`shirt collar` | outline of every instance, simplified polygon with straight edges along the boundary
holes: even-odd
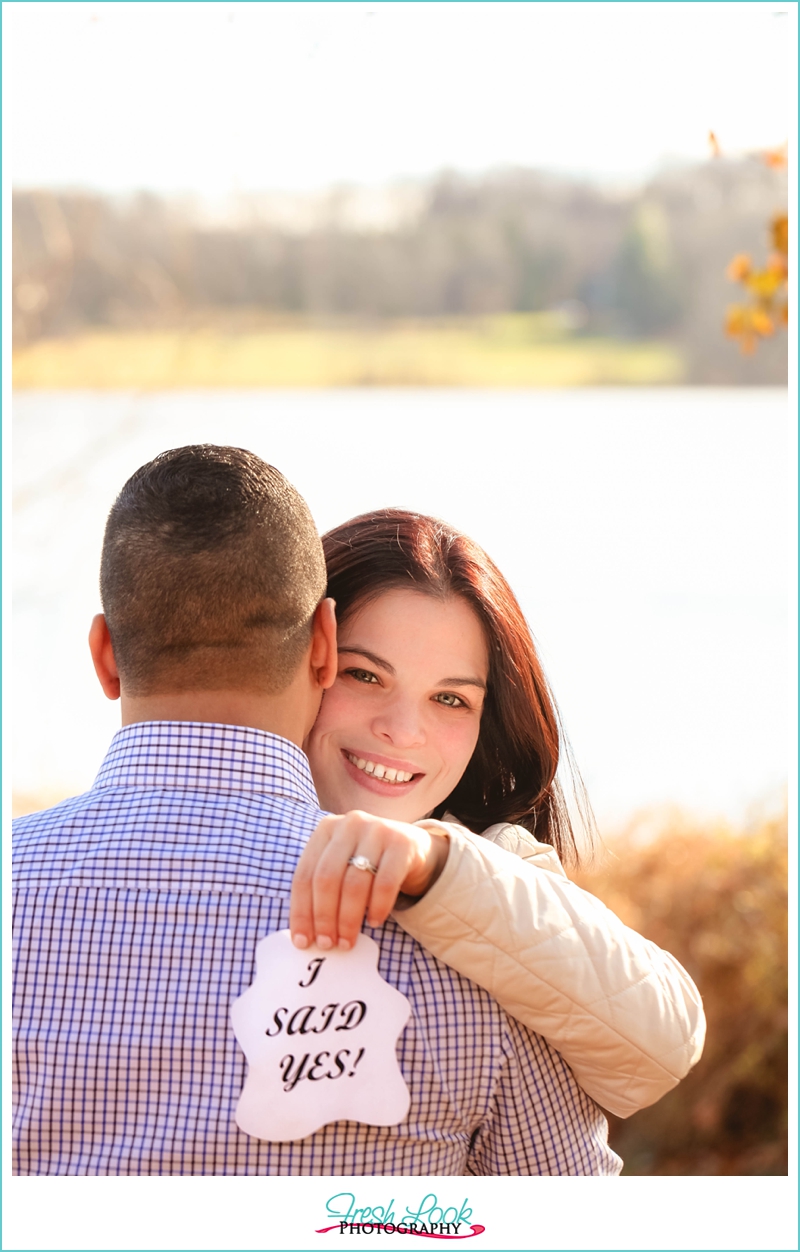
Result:
[[[116,733],[94,784],[94,788],[118,787],[207,789],[217,791],[235,791],[282,796],[319,807],[307,757],[297,745],[279,736],[258,729],[224,724],[181,721],[152,721],[130,724]]]

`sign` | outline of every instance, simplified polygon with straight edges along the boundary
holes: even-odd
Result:
[[[270,934],[256,945],[256,979],[231,1008],[232,1027],[248,1061],[248,1072],[236,1111],[236,1122],[246,1134],[262,1140],[277,1142],[303,1139],[331,1121],[350,1120],[370,1125],[396,1125],[406,1116],[411,1098],[396,1057],[396,1042],[411,1013],[408,999],[383,979],[377,970],[378,946],[370,937],[360,933],[352,951],[324,951],[313,946],[301,952],[293,946],[288,929]]]

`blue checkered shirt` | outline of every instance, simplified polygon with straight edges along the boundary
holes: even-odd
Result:
[[[14,1171],[19,1174],[120,1175],[614,1175],[622,1164],[608,1146],[606,1121],[550,1045],[504,1014],[487,993],[430,955],[392,921],[369,932],[380,946],[379,972],[411,1001],[412,1016],[397,1045],[398,1060],[412,1096],[408,1117],[394,1127],[370,1127],[350,1121],[335,1122],[299,1142],[267,1143],[245,1135],[233,1119],[247,1064],[231,1028],[229,1006],[254,980],[256,942],[268,933],[288,926],[291,879],[298,857],[321,814],[305,755],[289,741],[254,729],[202,723],[152,722],[131,725],[118,732],[90,792],[14,823]]]

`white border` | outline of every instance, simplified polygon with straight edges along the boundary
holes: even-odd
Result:
[[[423,1178],[244,1178],[11,1178],[8,1100],[3,1128],[4,1249],[311,1249],[331,1247],[385,1248],[391,1235],[315,1235],[324,1222],[326,1200],[347,1188],[370,1206],[393,1198],[406,1207],[433,1193],[450,1205],[470,1199],[474,1220],[487,1228],[467,1246],[488,1250],[520,1249],[797,1249],[796,1084],[792,1067],[790,1176],[786,1178],[633,1178],[627,1179]],[[8,168],[8,110],[3,107],[3,434],[3,597],[8,593],[10,445],[9,405],[11,389],[10,312],[10,190]],[[789,466],[796,498],[797,470],[797,396],[796,183],[790,180],[791,255],[795,266],[791,292]],[[790,668],[796,679],[797,542],[795,530],[790,541],[793,635],[790,640]],[[796,911],[792,909],[791,1022],[796,1023]],[[3,737],[3,812],[6,823],[10,813],[9,749]],[[4,1045],[9,1027],[9,951],[3,951]],[[797,5],[789,2],[787,18],[796,83]],[[7,97],[9,61],[5,4],[3,8],[3,105]],[[8,842],[4,841],[3,906],[7,919],[10,884]],[[792,771],[790,786],[790,828],[797,833],[797,777]],[[790,118],[790,155],[797,153],[797,99]],[[4,616],[3,675],[7,673],[9,636]],[[4,1046],[4,1092],[9,1092],[9,1049]],[[792,744],[797,748],[796,706],[790,730]],[[8,716],[8,684],[3,682],[3,717]],[[395,1237],[389,1246],[409,1246],[409,1237]],[[797,857],[792,851],[792,884],[796,883]],[[725,21],[725,4],[718,5],[720,21]]]
[[[794,1186],[789,1178],[634,1178],[629,1179],[437,1178],[177,1178],[138,1179],[110,1178],[18,1178],[4,1184],[4,1198],[12,1213],[5,1219],[5,1249],[70,1249],[104,1252],[108,1249],[259,1249],[432,1249],[461,1248],[484,1252],[539,1249],[797,1249],[797,1232],[791,1211]],[[325,1217],[328,1198],[349,1189],[361,1205],[419,1207],[427,1194],[453,1207],[468,1199],[474,1212],[471,1221],[485,1226],[483,1235],[452,1241],[408,1236],[314,1233],[332,1222]]]

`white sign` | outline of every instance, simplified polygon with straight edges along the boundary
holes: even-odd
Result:
[[[288,929],[270,934],[256,945],[256,979],[231,1008],[232,1027],[248,1061],[248,1072],[236,1111],[236,1122],[246,1134],[267,1141],[301,1140],[332,1121],[350,1120],[372,1125],[396,1125],[406,1116],[411,1098],[396,1057],[396,1042],[411,1013],[408,999],[383,979],[377,970],[378,944],[362,933],[351,951],[324,951],[314,946],[302,952],[293,946]]]

